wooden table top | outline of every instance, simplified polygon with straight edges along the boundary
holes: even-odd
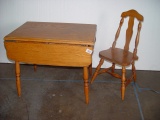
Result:
[[[86,24],[68,23],[63,23],[45,22],[27,22],[6,36],[5,35],[4,40],[20,41],[39,42],[59,43],[72,44],[89,45],[94,45],[96,33],[96,27],[98,27],[94,24]]]

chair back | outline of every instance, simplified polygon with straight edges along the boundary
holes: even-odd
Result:
[[[140,31],[142,26],[141,22],[143,21],[143,16],[137,12],[138,11],[132,9],[132,10],[127,11],[122,13],[121,16],[123,18],[121,18],[119,26],[115,36],[115,39],[112,45],[112,48],[115,48],[117,39],[118,39],[120,32],[122,26],[124,21],[124,18],[129,17],[128,23],[128,27],[126,31],[126,39],[124,47],[124,50],[127,51],[129,50],[129,46],[132,36],[133,32],[134,20],[135,18],[139,21],[137,33],[135,41],[135,47],[133,52],[135,56],[137,52],[137,49],[139,41]]]

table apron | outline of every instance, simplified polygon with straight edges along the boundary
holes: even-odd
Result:
[[[79,67],[84,66],[88,66],[91,64],[92,60],[92,54],[91,54],[85,51],[88,49],[92,51],[93,51],[93,46],[82,45],[64,44],[52,44],[33,42],[35,43],[29,42],[8,42],[6,41],[4,42],[8,58],[15,61],[28,63],[31,64],[53,65],[58,66],[74,66]]]

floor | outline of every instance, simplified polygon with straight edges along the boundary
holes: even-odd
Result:
[[[137,84],[132,83],[127,87],[124,101],[121,100],[120,91],[120,80],[113,78],[107,74],[103,74],[97,77],[93,84],[90,85],[90,103],[87,105],[85,104],[83,86],[83,68],[67,68],[63,67],[41,66],[37,66],[36,73],[34,70],[32,65],[21,65],[21,75],[22,97],[18,97],[15,84],[15,68],[14,64],[2,64],[1,62],[0,67],[0,120],[160,120],[160,72],[150,71],[137,71]],[[127,72],[129,75],[131,71],[127,70]]]

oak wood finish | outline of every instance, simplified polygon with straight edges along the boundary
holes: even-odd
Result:
[[[20,84],[21,86],[20,79],[20,66],[19,62],[15,62],[15,66],[16,76],[16,83],[17,89],[18,93],[17,91],[19,97],[20,95],[21,97],[21,89]]]
[[[83,67],[83,75],[84,79],[83,77],[84,81],[84,89],[86,97],[85,98],[86,103],[88,104],[89,100],[89,91],[88,78],[88,69],[85,65],[85,67]]]
[[[141,23],[143,20],[143,16],[137,12],[138,11],[132,9],[132,10],[127,11],[122,13],[121,16],[121,18],[118,29],[115,36],[115,40],[114,40],[111,48],[99,52],[100,61],[91,79],[91,83],[93,83],[94,79],[98,76],[97,75],[104,73],[108,73],[113,76],[117,78],[121,79],[121,96],[122,100],[124,100],[125,92],[125,90],[128,84],[133,80],[136,82],[136,75],[135,60],[138,60],[137,52],[138,42],[139,44],[140,31],[142,26]],[[126,39],[125,44],[123,50],[122,48],[118,48],[116,47],[116,43],[120,34],[121,28],[126,17],[130,18],[129,19],[128,23],[128,27],[126,31]],[[129,49],[130,42],[133,34],[133,31],[134,21],[136,18],[139,22],[138,25],[137,34],[135,40],[135,46],[133,52],[130,52]],[[132,74],[130,78],[126,78],[126,67],[130,65],[132,65]],[[101,67],[104,62],[104,60],[108,61],[112,63],[112,66],[101,70]],[[114,72],[116,64],[122,67],[122,74],[120,75]]]
[[[66,66],[70,66],[81,67],[90,65],[92,60],[91,55],[85,52],[87,48],[88,49],[93,50],[93,47],[87,46],[76,45],[70,44],[50,44],[44,43],[30,42],[5,42],[5,45],[7,49],[7,56],[12,60],[21,61],[27,63],[34,64],[34,63],[38,64],[47,65]]]
[[[16,69],[16,81],[18,96],[21,96],[20,75],[20,62],[23,62],[29,64],[34,64],[34,70],[36,70],[37,64],[40,65],[66,66],[77,67],[83,67],[84,79],[84,88],[85,98],[87,105],[89,102],[89,98],[88,75],[88,67],[91,75],[92,71],[91,72],[92,65],[92,53],[89,53],[85,51],[88,49],[92,51],[93,51],[93,49],[95,41],[96,29],[96,25],[92,24],[86,24],[66,23],[62,23],[42,22],[27,22],[3,38],[5,39],[4,44],[6,49],[7,57],[10,59],[15,61]]]

